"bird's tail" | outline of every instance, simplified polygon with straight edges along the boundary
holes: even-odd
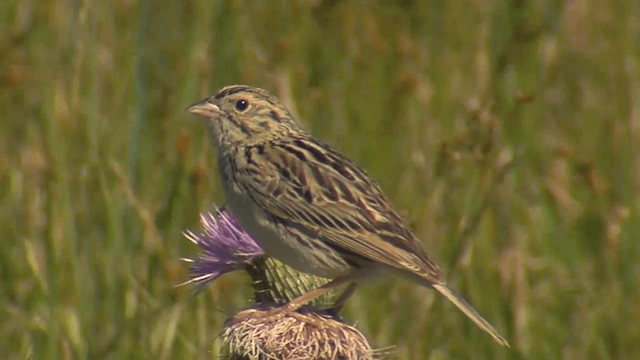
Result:
[[[461,296],[457,294],[444,283],[430,285],[449,300],[465,314],[480,328],[492,336],[494,340],[503,346],[510,347],[508,341],[503,338],[493,326],[489,323],[465,300]]]

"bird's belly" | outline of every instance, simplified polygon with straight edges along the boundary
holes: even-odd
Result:
[[[347,272],[346,264],[332,263],[318,259],[316,252],[301,245],[295,237],[282,234],[278,230],[276,224],[256,206],[248,196],[237,193],[230,189],[226,193],[227,205],[238,220],[246,232],[262,247],[266,254],[277,259],[299,271],[321,277],[328,278],[334,278]]]

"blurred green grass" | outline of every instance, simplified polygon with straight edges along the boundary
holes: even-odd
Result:
[[[41,2],[8,0],[0,4],[0,184],[0,230],[5,241],[0,250],[0,352],[10,358],[210,358],[212,342],[227,315],[244,304],[249,294],[244,276],[228,274],[196,298],[187,287],[175,288],[188,274],[179,259],[197,251],[180,233],[198,227],[198,214],[223,201],[214,168],[214,156],[201,123],[187,115],[183,108],[227,84],[242,83],[263,87],[279,95],[308,128],[367,168],[410,221],[453,285],[512,342],[513,349],[501,349],[453,307],[423,288],[390,279],[363,286],[348,304],[347,314],[377,347],[396,345],[389,358],[408,359],[500,358],[505,359],[631,359],[640,357],[640,223],[638,219],[640,172],[640,3],[633,1],[386,1],[373,4],[354,1],[247,2],[203,1],[155,3],[150,1],[75,1]]]

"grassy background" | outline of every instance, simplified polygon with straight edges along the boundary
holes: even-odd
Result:
[[[62,359],[152,359],[211,358],[211,344],[227,315],[244,305],[249,292],[243,275],[226,275],[199,297],[173,285],[186,280],[186,266],[178,260],[197,251],[181,234],[181,230],[198,228],[198,215],[223,199],[214,169],[214,156],[201,123],[184,112],[185,107],[227,84],[243,83],[264,87],[279,95],[309,129],[368,169],[404,213],[450,280],[513,344],[512,350],[502,349],[444,300],[409,283],[388,279],[362,287],[347,306],[347,318],[357,323],[376,347],[398,345],[391,359],[587,359],[640,359],[640,147],[640,1],[382,1],[374,5],[361,1],[273,1],[269,6],[240,1],[137,2],[124,0],[43,2],[8,0],[0,3],[0,197],[0,354],[7,358]]]

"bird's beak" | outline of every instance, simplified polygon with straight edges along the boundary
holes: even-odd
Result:
[[[216,105],[210,102],[209,99],[205,99],[192,105],[185,110],[197,116],[205,118],[211,118],[215,116],[220,113],[220,108]]]

